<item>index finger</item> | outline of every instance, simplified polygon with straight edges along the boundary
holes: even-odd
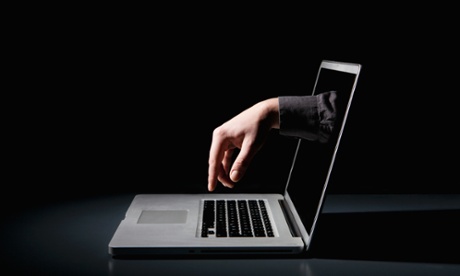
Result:
[[[208,191],[214,191],[217,181],[221,164],[224,157],[225,150],[226,148],[224,144],[224,139],[217,135],[213,135],[209,154],[208,165]]]

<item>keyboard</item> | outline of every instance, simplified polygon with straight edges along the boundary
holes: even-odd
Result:
[[[264,200],[204,200],[203,207],[203,216],[201,230],[201,237],[205,238],[212,237],[220,238],[225,237],[274,237],[273,229],[269,215],[266,208]]]

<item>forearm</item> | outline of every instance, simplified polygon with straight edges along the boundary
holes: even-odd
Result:
[[[332,91],[312,96],[282,96],[278,97],[279,109],[279,127],[281,135],[296,137],[314,141],[326,142],[333,129],[336,115],[336,108],[335,103],[336,97],[336,93]]]

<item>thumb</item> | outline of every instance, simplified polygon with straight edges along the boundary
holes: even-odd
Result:
[[[230,174],[230,179],[234,182],[238,182],[244,175],[246,170],[241,167],[236,167],[238,168],[232,168],[232,170]]]
[[[249,166],[249,165],[253,158],[254,154],[251,150],[242,148],[235,160],[232,166],[230,173],[230,178],[233,182],[237,182],[241,180],[244,176]]]

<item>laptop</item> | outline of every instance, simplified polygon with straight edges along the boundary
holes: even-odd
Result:
[[[287,180],[283,194],[243,193],[165,194],[139,194],[135,195],[124,217],[119,224],[108,245],[109,254],[113,256],[134,255],[195,254],[297,254],[310,250],[317,223],[322,209],[326,191],[333,167],[361,68],[361,64],[328,60],[321,60],[312,93],[316,94],[328,91],[337,91],[338,112],[334,129],[327,141],[323,143],[296,138],[296,146],[293,153],[291,166],[286,176]]]

